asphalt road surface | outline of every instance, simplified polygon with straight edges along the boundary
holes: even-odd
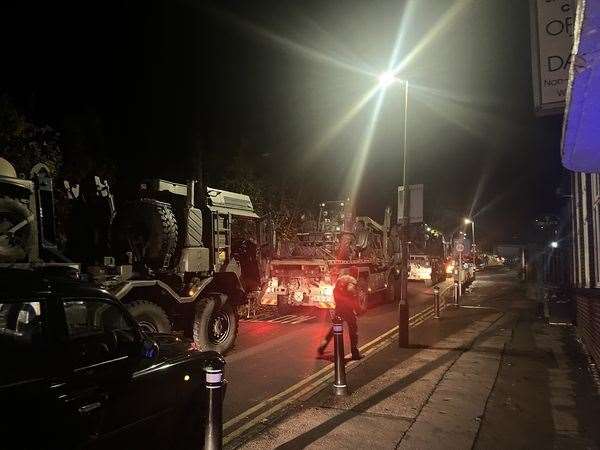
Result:
[[[297,383],[331,363],[333,348],[333,341],[330,345],[324,357],[317,357],[317,347],[330,326],[329,321],[310,309],[300,308],[287,315],[278,314],[274,311],[259,314],[254,318],[241,321],[238,338],[235,349],[227,356],[226,377],[229,382],[224,405],[224,418],[225,422],[263,401]],[[387,304],[376,300],[365,314],[359,317],[359,347],[397,326],[397,304]],[[414,315],[432,304],[433,297],[431,288],[426,288],[423,282],[410,282],[408,287],[410,315]],[[349,341],[345,331],[345,351],[349,352]]]

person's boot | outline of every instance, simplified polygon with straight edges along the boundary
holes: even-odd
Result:
[[[359,360],[363,358],[363,357],[360,353],[358,349],[359,348],[356,348],[351,350],[351,354],[352,360]]]
[[[317,350],[318,355],[322,356],[324,354],[326,346],[327,346],[327,342],[322,342],[319,346]]]

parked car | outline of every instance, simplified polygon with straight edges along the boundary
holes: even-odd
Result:
[[[81,282],[52,277],[34,270],[0,269],[0,349],[2,360],[0,375],[0,402],[3,412],[0,421],[0,448],[13,449],[124,448],[200,448],[203,443],[203,423],[205,416],[205,389],[203,369],[207,364],[222,368],[225,362],[217,352],[196,352],[190,342],[173,335],[144,333],[125,308],[106,291]]]

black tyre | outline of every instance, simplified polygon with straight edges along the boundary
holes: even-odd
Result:
[[[196,312],[193,327],[193,336],[196,346],[201,350],[211,350],[224,354],[230,350],[234,345],[238,331],[238,318],[234,308],[227,301],[223,306],[218,298],[203,298],[198,301],[196,308]]]
[[[277,295],[277,312],[280,314],[285,315],[289,314],[293,307],[288,302],[288,296],[286,295]]]
[[[26,260],[28,255],[32,250],[34,230],[30,222],[10,236],[3,234],[27,218],[31,213],[28,207],[23,203],[17,199],[8,197],[0,197],[0,263],[21,262]]]
[[[145,332],[152,333],[167,333],[171,332],[171,323],[165,311],[160,306],[148,301],[134,301],[125,305],[131,314]]]
[[[365,289],[359,288],[358,298],[357,303],[358,310],[357,311],[358,314],[362,314],[366,312],[368,308],[369,304],[369,296],[366,291]]]
[[[397,287],[398,282],[394,276],[390,275],[387,284],[387,288],[384,293],[384,301],[387,303],[392,303],[396,302],[397,298],[398,286]]]
[[[117,242],[117,247],[131,246],[135,256],[139,258],[150,267],[156,270],[168,269],[172,264],[178,241],[178,230],[176,218],[170,204],[150,199],[142,199],[132,207],[125,210],[123,216],[117,219],[112,239]]]

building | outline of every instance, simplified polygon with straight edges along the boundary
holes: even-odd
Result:
[[[600,41],[597,37],[600,30],[600,2],[586,2],[579,0],[577,4],[577,14],[569,73],[569,79],[563,125],[563,132],[561,148],[563,165],[573,172],[571,178],[571,282],[574,289],[576,301],[576,322],[578,331],[585,345],[597,364],[600,364],[600,147],[600,61]]]

